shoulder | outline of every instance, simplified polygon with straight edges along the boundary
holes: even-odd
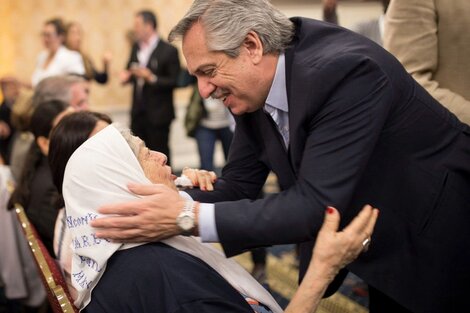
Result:
[[[322,81],[324,75],[331,76],[330,79],[339,80],[347,73],[353,70],[361,70],[361,66],[367,65],[376,70],[391,73],[397,70],[397,66],[401,67],[396,59],[381,47],[370,40],[354,32],[338,26],[309,19],[294,19],[296,26],[296,34],[291,45],[286,51],[286,71],[291,73],[293,78],[298,78],[306,75],[315,80],[319,79],[319,83],[323,85]]]
[[[37,61],[40,62],[44,62],[46,59],[48,55],[48,51],[42,50],[44,51],[42,51],[38,54]]]
[[[63,60],[71,60],[75,61],[78,60],[82,60],[82,56],[79,52],[70,50],[69,49],[65,47],[60,47],[58,53],[58,57]]]
[[[177,53],[177,48],[175,46],[168,42],[162,39],[159,39],[159,41],[158,45],[161,45],[161,48],[167,50],[169,52],[173,53]]]

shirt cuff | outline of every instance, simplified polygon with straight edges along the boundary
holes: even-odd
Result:
[[[219,242],[219,239],[216,227],[215,218],[215,208],[214,204],[201,203],[199,209],[198,226],[199,224],[199,233],[200,237],[203,242]]]
[[[187,200],[193,200],[191,196],[187,193],[184,191],[179,191],[179,195],[183,198]]]

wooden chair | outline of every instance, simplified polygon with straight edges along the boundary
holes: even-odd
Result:
[[[73,301],[69,293],[62,273],[54,258],[50,255],[36,231],[33,225],[29,221],[23,207],[19,204],[15,204],[15,210],[22,229],[25,235],[33,255],[47,293],[48,300],[54,313],[79,313],[78,309],[73,305]]]

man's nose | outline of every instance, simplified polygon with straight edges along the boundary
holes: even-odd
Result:
[[[207,98],[216,90],[216,86],[209,81],[209,79],[205,78],[198,78],[198,86],[199,92],[202,98],[206,99]]]

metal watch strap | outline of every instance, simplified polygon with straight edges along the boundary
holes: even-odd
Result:
[[[185,236],[189,236],[192,235],[193,230],[195,226],[195,212],[194,214],[196,202],[191,200],[186,200],[183,208],[180,214],[178,215],[177,220],[177,224],[180,228],[182,232],[181,235]]]

